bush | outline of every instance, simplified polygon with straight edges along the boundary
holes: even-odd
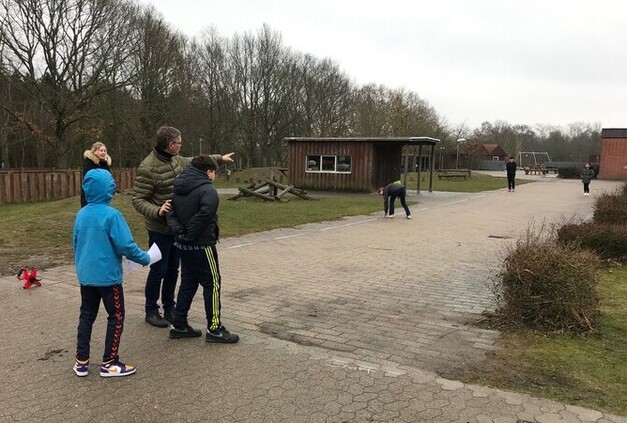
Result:
[[[623,224],[603,223],[584,223],[582,224],[567,224],[561,227],[557,232],[558,240],[563,244],[574,244],[592,250],[602,259],[610,259],[623,262],[627,261],[627,225]]]
[[[529,232],[527,237],[509,248],[495,287],[498,304],[496,316],[499,322],[506,326],[523,327],[545,331],[566,331],[581,332],[593,329],[595,324],[599,302],[596,286],[599,278],[600,262],[597,256],[590,251],[576,246],[557,243],[554,236],[544,238]]]
[[[558,171],[558,176],[559,178],[570,179],[577,179],[581,177],[581,175],[582,169],[577,167],[566,167],[564,168],[559,168]]]
[[[627,224],[627,184],[624,184],[623,187],[618,189],[611,193],[603,193],[595,200],[594,208],[593,221],[597,223],[618,223]]]

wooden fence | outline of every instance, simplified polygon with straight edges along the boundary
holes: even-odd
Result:
[[[82,170],[30,169],[6,169],[0,171],[0,204],[33,202],[47,200],[54,200],[80,196],[82,177]],[[114,169],[112,171],[118,189],[129,189],[133,187],[136,173],[136,168]]]

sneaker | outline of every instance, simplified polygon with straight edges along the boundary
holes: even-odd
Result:
[[[206,342],[223,343],[237,343],[239,340],[239,335],[230,333],[224,326],[220,326],[217,330],[213,331],[207,330],[206,338]]]
[[[82,377],[87,376],[89,371],[89,360],[82,361],[77,359],[76,360],[74,364],[73,369],[77,376]]]
[[[100,377],[118,377],[127,376],[131,375],[135,373],[137,369],[133,366],[119,362],[116,358],[106,363],[103,363],[100,368]]]
[[[391,214],[385,215],[386,218],[394,218],[395,215],[393,214],[389,215]]]
[[[408,219],[412,219],[412,216],[411,215],[407,215],[406,218]]]
[[[164,328],[170,326],[169,322],[160,315],[159,312],[158,312],[150,314],[146,314],[145,321],[151,325],[157,327],[162,327]]]
[[[169,334],[169,338],[173,339],[188,338],[194,338],[202,336],[202,331],[195,329],[188,325],[186,325],[184,329],[176,329],[172,324]]]

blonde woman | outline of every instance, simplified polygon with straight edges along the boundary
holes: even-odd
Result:
[[[108,154],[106,145],[101,142],[97,142],[92,145],[91,149],[84,152],[84,158],[82,179],[84,179],[87,172],[93,169],[104,169],[110,171],[111,162],[111,158]],[[81,187],[81,208],[88,204],[83,189]]]

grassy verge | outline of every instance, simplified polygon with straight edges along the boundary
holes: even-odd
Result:
[[[623,415],[627,414],[627,347],[627,274],[627,266],[606,269],[598,287],[601,298],[600,325],[596,332],[580,336],[560,334],[543,334],[532,332],[503,333],[500,340],[499,350],[486,368],[478,369],[463,377],[464,381],[508,389],[522,391],[533,395],[607,411]]]

